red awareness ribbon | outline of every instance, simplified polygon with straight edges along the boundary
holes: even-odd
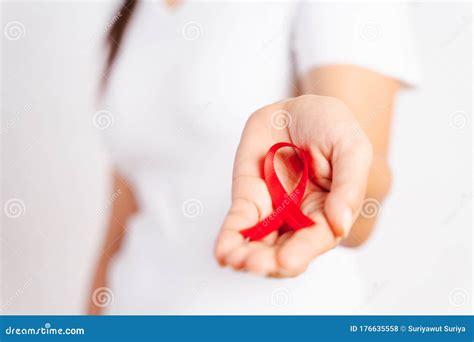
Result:
[[[260,240],[272,232],[281,228],[283,231],[296,230],[314,225],[314,221],[302,213],[300,207],[306,188],[309,176],[309,157],[304,150],[291,143],[281,142],[273,145],[266,154],[264,162],[264,178],[272,200],[272,204],[274,211],[262,221],[252,227],[239,231],[242,235],[250,240]],[[300,152],[299,155],[303,163],[303,173],[296,187],[289,196],[277,176],[274,166],[274,157],[279,148],[291,147]]]

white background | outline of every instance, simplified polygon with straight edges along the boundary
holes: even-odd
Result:
[[[11,314],[83,314],[91,274],[105,225],[109,163],[100,143],[100,131],[94,127],[96,80],[102,66],[100,51],[103,34],[113,19],[115,4],[107,2],[4,2],[2,14],[2,30],[12,21],[19,21],[24,27],[24,36],[17,40],[9,40],[2,31],[2,91],[1,95],[2,127],[2,208],[13,198],[21,199],[21,215],[15,219],[9,211],[2,210],[1,260],[1,311]],[[423,83],[415,90],[400,95],[394,122],[391,159],[394,176],[393,189],[380,213],[380,220],[371,241],[360,249],[359,255],[369,295],[356,313],[433,314],[460,314],[472,311],[472,151],[471,139],[472,115],[472,11],[469,3],[411,4]]]

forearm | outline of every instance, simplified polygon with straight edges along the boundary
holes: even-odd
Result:
[[[114,176],[113,185],[110,197],[110,201],[112,202],[112,209],[110,213],[107,232],[105,238],[102,250],[102,255],[105,261],[109,260],[120,250],[126,231],[126,224],[131,215],[135,213],[137,209],[137,206],[132,189],[125,179],[119,174],[115,173]]]
[[[129,185],[124,178],[115,173],[111,191],[112,209],[109,218],[108,226],[98,259],[92,283],[90,299],[88,305],[88,314],[101,314],[101,307],[96,305],[93,294],[96,289],[102,287],[107,286],[107,273],[111,261],[121,248],[126,232],[126,224],[131,215],[137,210],[136,202],[132,191]]]

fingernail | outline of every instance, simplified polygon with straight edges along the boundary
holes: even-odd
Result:
[[[352,216],[352,211],[350,208],[346,208],[343,213],[342,218],[342,227],[344,231],[344,236],[346,237],[348,236],[352,226],[352,220],[353,214]]]

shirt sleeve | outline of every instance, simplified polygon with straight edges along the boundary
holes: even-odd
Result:
[[[410,24],[410,5],[401,3],[367,4],[357,3],[304,2],[299,5],[294,24],[294,44],[293,49],[298,76],[302,76],[312,69],[319,66],[339,64],[348,65],[357,65],[399,80],[405,85],[411,86],[418,85],[421,79],[414,49],[414,39]]]

